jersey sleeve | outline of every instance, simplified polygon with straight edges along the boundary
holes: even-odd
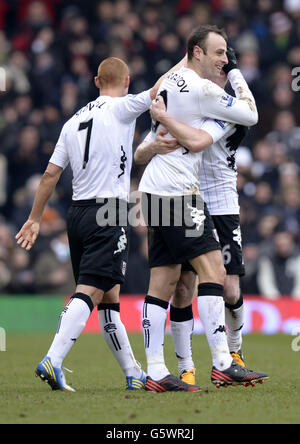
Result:
[[[152,102],[150,94],[150,90],[148,90],[136,95],[128,95],[122,98],[116,102],[114,110],[118,118],[125,123],[129,123],[133,121],[143,113],[149,109]]]
[[[199,89],[199,106],[202,114],[209,118],[222,120],[228,122],[245,126],[252,126],[256,124],[258,120],[258,114],[254,99],[249,101],[249,97],[236,98],[228,94],[221,88],[211,81],[207,80],[203,86],[203,83]]]
[[[49,161],[49,162],[54,164],[64,169],[68,166],[69,162],[69,158],[66,146],[66,137],[65,126],[64,126],[61,132],[58,140],[53,153]]]
[[[217,142],[226,135],[233,129],[235,125],[233,123],[227,122],[217,119],[206,119],[204,123],[201,125],[200,129],[205,131],[210,134],[213,139],[213,143]]]

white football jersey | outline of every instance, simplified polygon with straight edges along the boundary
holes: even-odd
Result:
[[[73,174],[73,200],[81,200],[113,197],[128,200],[130,189],[130,175],[132,163],[132,146],[136,122],[136,118],[151,107],[150,89],[137,95],[131,95],[115,98],[107,96],[100,96],[94,101],[89,103],[81,109],[64,125],[50,162],[64,169],[70,164]]]
[[[257,112],[254,99],[242,75],[239,70],[233,70],[229,73],[228,78],[237,96],[236,98],[229,95],[216,84],[206,79],[200,78],[194,70],[184,67],[174,73],[170,73],[162,83],[158,92],[164,96],[168,114],[174,118],[195,128],[201,129],[207,117],[244,125],[254,125],[257,121]],[[139,191],[161,195],[179,195],[200,193],[199,168],[203,153],[193,153],[183,147],[171,153],[154,156],[147,166],[142,177],[139,187]],[[206,130],[212,137],[215,144],[224,134],[219,128],[207,127]],[[148,141],[154,139],[161,126],[153,124],[151,135],[147,136]]]
[[[235,162],[235,153],[226,147],[227,138],[235,132],[235,125],[230,123],[219,120],[214,120],[208,119],[201,128],[207,132],[211,132],[218,128],[223,132],[223,136],[219,140],[203,151],[202,161],[199,168],[200,186],[201,194],[206,204],[211,215],[239,214],[239,201],[237,189],[237,172]]]

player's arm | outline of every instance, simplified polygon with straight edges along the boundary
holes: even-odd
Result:
[[[249,100],[240,99],[229,95],[221,88],[211,82],[207,81],[206,92],[200,91],[199,98],[199,106],[201,113],[210,118],[217,119],[245,126],[254,126],[258,121],[258,115],[255,103]]]
[[[223,69],[227,76],[235,93],[236,97],[231,96],[225,92],[222,88],[211,82],[207,81],[204,87],[199,88],[199,106],[203,114],[214,119],[219,119],[236,124],[247,126],[252,126],[258,123],[258,115],[255,100],[240,70],[238,69],[236,56],[233,50],[230,47],[227,52],[228,64],[223,67]]]
[[[27,250],[30,250],[34,244],[37,238],[39,232],[40,224],[45,207],[52,194],[64,169],[49,162],[47,169],[43,175],[36,193],[32,209],[27,221],[25,223],[19,232],[16,236],[17,243]]]
[[[167,154],[179,148],[180,146],[175,138],[164,137],[169,132],[166,130],[160,130],[157,135],[153,138],[151,133],[149,133],[142,143],[138,146],[135,152],[134,157],[135,163],[141,165],[148,164],[151,160],[156,154]]]
[[[148,142],[144,140],[137,148],[134,154],[134,159],[136,164],[139,165],[147,165],[156,154],[154,151],[153,146],[153,142]]]
[[[201,129],[197,129],[190,126],[179,121],[172,117],[167,113],[163,99],[160,95],[154,102],[153,100],[150,110],[153,120],[160,122],[161,125],[165,127],[168,131],[178,142],[182,146],[187,148],[192,152],[199,152],[210,146],[214,141],[212,135],[206,131]]]

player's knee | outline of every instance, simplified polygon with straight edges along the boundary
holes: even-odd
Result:
[[[103,295],[103,291],[97,288],[90,285],[79,284],[76,288],[76,293],[82,293],[89,297],[94,305],[95,306],[102,302]]]
[[[119,303],[120,285],[116,285],[110,290],[105,292],[103,296],[102,303],[106,303],[111,304]]]
[[[175,292],[172,301],[173,306],[179,308],[185,307],[191,304],[193,297],[193,291],[185,285],[185,284],[181,279],[177,284]]]
[[[176,284],[175,285],[165,284],[165,285],[149,284],[148,294],[156,298],[161,299],[167,301],[169,301],[175,292]]]
[[[227,304],[234,305],[239,301],[241,294],[239,279],[231,279],[231,278],[227,276],[225,280],[224,289],[224,299]]]
[[[177,287],[178,283],[179,282],[175,281],[171,280],[173,281],[169,281],[168,285],[166,287],[166,294],[167,294],[169,299],[171,299],[176,292]],[[182,287],[182,291],[184,292],[184,290]]]
[[[225,290],[224,291],[224,300],[227,304],[232,305],[236,305],[238,302],[240,298],[240,291],[237,293],[229,292]]]
[[[173,295],[177,298],[180,298],[185,297],[188,291],[188,290],[186,286],[182,280],[180,279],[177,284],[176,286],[175,295]]]
[[[90,296],[91,300],[93,301],[94,305],[95,306],[99,305],[102,301],[103,297],[103,291],[96,289],[95,290]]]
[[[180,273],[181,267],[177,266],[175,267],[161,267],[156,269],[152,269],[151,272],[148,295],[149,294],[154,297],[162,298],[168,302],[174,294],[176,289],[176,286],[180,277]]]

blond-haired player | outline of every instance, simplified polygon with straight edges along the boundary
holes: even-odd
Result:
[[[31,249],[37,238],[44,209],[64,169],[70,164],[73,174],[72,186],[73,190],[72,203],[67,216],[67,226],[72,264],[76,285],[75,292],[61,314],[57,331],[51,346],[44,359],[37,366],[36,373],[42,380],[47,381],[53,390],[63,389],[73,391],[66,381],[62,365],[65,358],[83,330],[94,308],[99,306],[99,320],[104,337],[119,363],[126,377],[127,389],[135,390],[143,388],[145,383],[145,374],[135,359],[123,324],[120,319],[119,296],[120,284],[124,283],[128,252],[128,243],[127,208],[130,188],[130,174],[132,162],[132,145],[137,117],[148,109],[155,96],[159,83],[151,89],[136,95],[128,95],[130,80],[128,65],[116,57],[105,59],[99,66],[97,75],[94,80],[99,92],[99,97],[85,106],[73,115],[64,125],[52,156],[38,188],[30,215],[16,237],[18,244],[27,250]],[[113,207],[117,217],[113,224],[104,225],[99,219],[99,211],[106,205]]]

